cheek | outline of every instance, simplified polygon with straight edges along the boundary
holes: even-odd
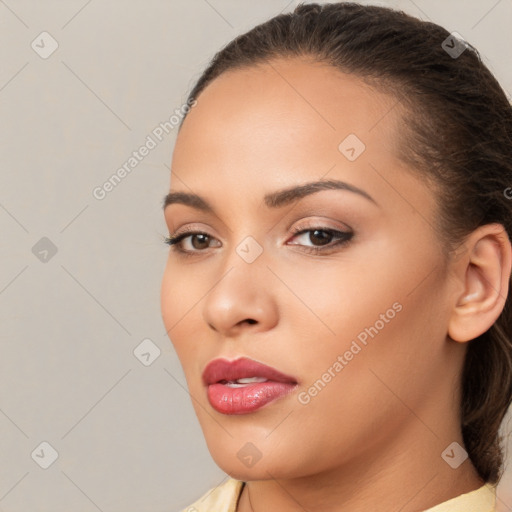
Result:
[[[301,333],[298,339],[318,340],[311,348],[315,353],[315,359],[321,358],[324,351],[318,350],[321,345],[329,353],[330,348],[337,351],[347,349],[350,342],[367,328],[378,322],[379,331],[382,323],[380,317],[388,312],[386,320],[393,319],[396,315],[396,305],[394,310],[392,305],[400,301],[403,294],[395,272],[391,272],[381,257],[379,264],[372,264],[364,255],[356,256],[348,256],[336,261],[315,262],[285,267],[278,269],[281,280],[287,285],[286,289],[277,282],[275,290],[279,295],[277,299],[283,307],[281,319],[287,325],[283,328]]]
[[[200,286],[201,280],[196,278],[192,279],[187,279],[183,272],[178,270],[176,265],[170,258],[164,272],[161,287],[161,309],[162,317],[167,334],[171,341],[176,351],[179,358],[182,362],[193,345],[193,340],[191,337],[190,328],[194,325],[198,326],[196,321],[191,322],[191,320],[197,313],[195,310],[199,305],[201,299],[208,289],[205,286],[203,291]]]
[[[365,333],[364,337],[342,335],[330,341],[324,336],[312,338],[301,344],[302,360],[299,367],[303,369],[301,393],[292,403],[293,413],[288,417],[289,410],[283,411],[280,438],[260,436],[261,442],[277,443],[266,451],[276,451],[276,460],[285,456],[298,467],[304,466],[304,450],[297,448],[308,446],[307,452],[311,454],[310,464],[312,468],[321,458],[322,464],[335,465],[341,460],[359,455],[374,449],[400,429],[411,416],[410,408],[418,411],[436,367],[435,359],[426,341],[428,324],[421,310],[422,300],[401,300],[402,310],[398,306],[388,317],[388,323],[378,323],[376,313],[386,313],[387,300],[373,304],[370,310],[353,306],[349,313],[358,317],[363,329],[355,328],[351,332]],[[345,319],[344,325],[350,323],[350,316],[339,315]]]
[[[287,282],[294,283],[293,290],[306,304],[295,298],[289,298],[282,315],[286,330],[293,331],[297,336],[289,336],[289,355],[302,378],[304,402],[311,403],[311,410],[318,408],[318,414],[337,410],[332,419],[336,421],[338,413],[350,411],[357,418],[362,411],[371,412],[393,400],[390,388],[415,401],[419,399],[442,357],[442,346],[445,338],[442,296],[443,276],[432,272],[431,260],[393,257],[388,259],[380,252],[379,265],[351,266],[347,273],[347,266],[316,268],[314,273],[303,273],[299,280],[289,272]],[[429,273],[429,277],[422,281],[421,277]],[[377,378],[382,374],[384,383]]]

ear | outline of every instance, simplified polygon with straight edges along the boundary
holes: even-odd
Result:
[[[488,330],[495,322],[503,310],[508,294],[512,261],[512,250],[510,241],[506,231],[501,224],[493,223],[479,227],[468,236],[463,244],[462,251],[453,263],[453,270],[456,274],[457,282],[460,286],[455,296],[455,304],[448,325],[448,334],[454,341],[465,342],[474,339]]]

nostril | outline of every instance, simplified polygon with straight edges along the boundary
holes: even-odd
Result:
[[[253,324],[258,322],[257,321],[253,319],[248,319],[246,320],[249,324]]]

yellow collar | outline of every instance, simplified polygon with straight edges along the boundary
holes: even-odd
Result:
[[[245,482],[230,478],[222,484],[210,490],[206,493],[194,503],[181,512],[236,512],[236,507]],[[495,512],[496,490],[495,486],[490,484],[486,484],[478,489],[458,496],[433,507],[423,512]]]

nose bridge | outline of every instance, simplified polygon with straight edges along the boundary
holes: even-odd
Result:
[[[258,224],[257,206],[251,206],[246,202],[238,206],[236,218],[233,223],[229,235],[229,243],[226,248],[224,266],[225,271],[234,266],[238,268],[246,270],[252,274],[255,268],[264,265],[265,256],[264,251],[264,238],[266,234]]]
[[[205,298],[203,305],[203,316],[205,321],[217,331],[227,333],[241,322],[248,320],[262,324],[275,322],[275,309],[270,287],[266,285],[267,263],[262,244],[250,235],[244,235],[238,243],[234,243],[226,253],[218,278]]]
[[[264,283],[264,275],[267,270],[266,265],[266,259],[264,254],[263,245],[250,235],[244,235],[238,243],[233,243],[225,255],[225,259],[222,265],[222,271],[219,276],[220,280],[213,290],[221,291],[229,294],[233,293],[238,295],[239,300],[252,296],[257,296],[259,287]]]
[[[258,242],[252,235],[247,235],[237,244],[235,248],[235,252],[244,263],[249,266],[256,262],[259,258],[261,263],[261,257],[264,251],[262,243]]]

